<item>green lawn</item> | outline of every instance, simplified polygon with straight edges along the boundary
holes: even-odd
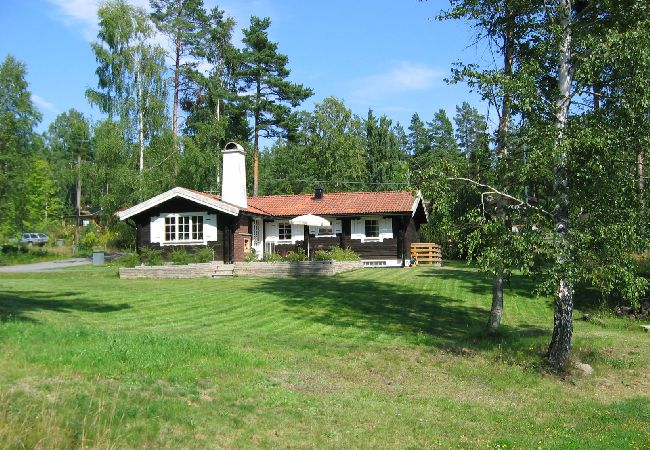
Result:
[[[641,332],[638,323],[597,314],[597,323],[575,322],[575,358],[595,367],[591,378],[559,377],[545,371],[542,356],[552,328],[552,309],[548,300],[531,296],[532,282],[516,276],[506,294],[503,334],[491,339],[482,335],[490,300],[490,284],[478,272],[459,264],[440,269],[366,269],[329,278],[275,279],[234,278],[210,280],[118,280],[113,269],[30,274],[0,274],[0,448],[94,448],[239,448],[243,447],[340,448],[360,447],[411,448],[650,448],[650,334]]]

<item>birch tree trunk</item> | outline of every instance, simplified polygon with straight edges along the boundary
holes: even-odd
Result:
[[[144,166],[144,114],[143,109],[144,101],[143,103],[141,65],[139,60],[136,65],[137,102],[138,108],[138,120],[139,142],[139,146],[140,150],[139,155],[139,174],[142,175]]]
[[[558,49],[559,60],[558,67],[558,90],[559,94],[556,105],[556,139],[555,146],[558,153],[558,159],[555,171],[555,189],[557,197],[554,214],[556,239],[556,260],[558,272],[558,288],[554,308],[554,325],[552,337],[547,353],[548,360],[557,369],[565,369],[570,357],[573,326],[572,320],[573,300],[573,287],[568,277],[570,258],[570,249],[568,236],[569,226],[569,184],[567,167],[568,163],[568,152],[564,141],[564,137],[571,97],[570,91],[572,83],[573,71],[571,57],[571,47],[572,41],[571,18],[572,7],[571,0],[558,0],[558,19],[561,32]]]
[[[504,275],[503,268],[499,267],[493,275],[492,296],[492,303],[489,320],[487,326],[487,333],[494,333],[499,329],[502,317],[504,293],[503,290],[503,281]],[[496,152],[498,157],[502,162],[509,155],[507,142],[508,128],[510,120],[512,98],[507,88],[502,99],[501,112],[497,134],[497,147]],[[504,0],[504,13],[506,21],[503,37],[504,75],[508,77],[512,76],[513,67],[514,41],[513,18],[509,6],[509,0]],[[496,214],[503,219],[505,224],[505,213],[502,202],[498,202]]]

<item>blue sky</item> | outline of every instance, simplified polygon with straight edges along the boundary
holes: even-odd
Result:
[[[238,30],[247,26],[250,15],[267,16],[272,19],[270,38],[279,43],[279,51],[288,55],[291,79],[314,89],[315,95],[302,106],[311,110],[314,104],[329,96],[336,96],[357,114],[365,116],[369,108],[407,126],[413,113],[417,111],[424,120],[430,120],[437,109],[444,108],[453,116],[457,104],[467,101],[483,110],[479,98],[463,85],[447,85],[444,81],[454,61],[479,61],[487,56],[471,46],[471,29],[461,22],[440,22],[435,20],[436,13],[447,4],[441,0],[420,1],[414,0],[341,1],[277,0],[228,0],[220,2],[204,0],[208,8],[217,5],[238,21]],[[27,64],[29,82],[34,101],[44,115],[39,130],[45,130],[56,115],[71,108],[77,109],[93,120],[102,119],[100,112],[90,107],[84,96],[85,88],[96,86],[95,70],[96,64],[89,45],[97,34],[96,15],[98,0],[3,0],[0,9],[0,59],[10,53]],[[130,0],[134,4],[145,7],[149,0]],[[242,33],[238,31],[235,36],[238,41]]]

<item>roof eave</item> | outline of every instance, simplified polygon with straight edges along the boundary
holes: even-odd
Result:
[[[239,215],[240,209],[234,206],[215,199],[208,198],[190,190],[180,187],[176,187],[138,204],[124,210],[114,213],[118,218],[123,221],[148,210],[172,198],[179,197],[228,214],[235,216]]]

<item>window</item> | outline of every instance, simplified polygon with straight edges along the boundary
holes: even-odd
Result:
[[[191,216],[192,220],[192,240],[203,240],[203,216]]]
[[[176,240],[176,217],[174,216],[170,216],[165,218],[165,241],[172,241]]]
[[[177,231],[178,229],[177,240],[190,240],[190,216],[178,216],[178,224]]]
[[[286,222],[278,223],[279,240],[291,240],[292,236],[291,231],[291,224]]]
[[[201,215],[190,215],[176,214],[165,217],[165,241],[169,242],[180,241],[202,241],[204,238],[204,217]]]
[[[318,227],[316,233],[317,236],[329,236],[334,235],[333,229],[331,225],[330,227]]]
[[[365,222],[365,237],[379,237],[379,225],[378,220],[374,219],[366,219]]]

